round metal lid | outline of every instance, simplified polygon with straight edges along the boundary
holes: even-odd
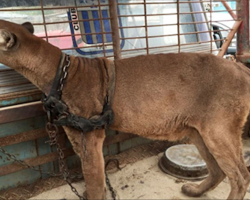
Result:
[[[200,155],[197,149],[194,145],[188,144],[179,144],[181,145],[176,145],[169,148],[165,151],[162,157],[159,161],[159,166],[164,172],[179,178],[190,180],[195,179],[202,179],[206,177],[207,177],[208,173],[206,166],[206,164]]]

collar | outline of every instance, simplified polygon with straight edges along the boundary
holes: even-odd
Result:
[[[62,92],[63,86],[63,84],[67,76],[67,70],[70,65],[70,56],[62,52],[60,62],[55,76],[54,79],[51,90],[48,96],[55,96],[59,99],[61,99]],[[65,61],[67,63],[64,65]]]

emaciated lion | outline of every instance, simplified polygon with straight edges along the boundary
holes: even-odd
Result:
[[[243,199],[250,181],[250,176],[243,159],[241,137],[250,109],[250,70],[243,65],[208,54],[188,53],[181,53],[177,54],[164,54],[140,56],[117,60],[115,62],[115,87],[112,99],[112,107],[114,118],[111,129],[132,133],[151,139],[175,141],[187,136],[195,144],[206,163],[210,174],[201,184],[187,183],[183,185],[182,192],[191,197],[197,197],[214,188],[227,176],[231,185],[231,189],[228,199]],[[14,69],[26,77],[47,95],[50,91],[62,54],[60,49],[33,35],[33,26],[29,23],[20,25],[0,20],[0,62]],[[71,113],[88,119],[101,114],[103,110],[108,82],[107,76],[113,66],[112,62],[104,58],[96,58],[92,59],[70,56],[70,64],[67,77],[62,92],[62,99],[67,105]],[[102,151],[105,134],[104,129],[98,129],[85,133],[83,140],[79,130],[71,127],[64,126],[65,131],[82,163],[82,169],[85,180],[88,199],[105,199],[106,191],[104,169],[104,162]]]

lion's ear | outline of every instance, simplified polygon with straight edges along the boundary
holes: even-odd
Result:
[[[21,25],[24,27],[32,34],[34,33],[34,29],[33,25],[29,22],[26,22]]]
[[[11,50],[13,47],[17,45],[17,40],[15,34],[12,33],[6,30],[2,29],[0,29],[0,50],[5,51]]]

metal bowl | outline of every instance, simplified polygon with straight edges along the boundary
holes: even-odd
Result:
[[[162,157],[159,161],[159,166],[162,171],[175,177],[183,179],[192,180],[198,180],[203,179],[208,176],[208,171],[206,165],[204,161],[201,157],[197,149],[194,145],[188,144],[181,144],[170,147],[164,153]]]

